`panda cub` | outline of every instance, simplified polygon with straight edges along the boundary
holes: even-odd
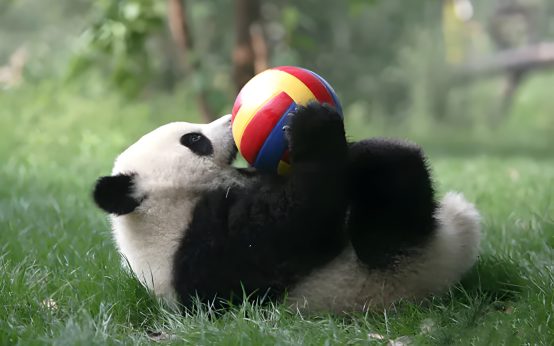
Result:
[[[156,295],[189,308],[196,298],[219,305],[230,301],[239,302],[245,297],[274,301],[286,298],[286,303],[305,311],[349,312],[387,306],[401,299],[415,299],[444,290],[458,281],[477,259],[480,234],[479,215],[475,207],[457,193],[448,193],[440,202],[436,201],[428,168],[420,148],[412,144],[376,138],[347,144],[342,117],[331,107],[314,103],[296,110],[284,130],[289,142],[291,169],[289,176],[266,175],[231,166],[237,152],[231,133],[229,115],[204,125],[176,122],[165,125],[145,135],[116,158],[112,175],[99,178],[92,194],[97,205],[110,214],[114,237],[120,252],[141,282]]]

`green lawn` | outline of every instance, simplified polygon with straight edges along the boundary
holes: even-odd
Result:
[[[111,344],[152,342],[149,333],[163,331],[167,342],[198,344],[365,344],[371,342],[381,345],[398,338],[425,344],[554,344],[554,140],[551,114],[536,115],[529,104],[540,100],[521,99],[512,118],[498,130],[422,132],[412,135],[428,151],[439,191],[459,190],[476,203],[483,216],[482,254],[478,264],[460,284],[447,293],[418,304],[402,303],[386,311],[350,316],[302,316],[281,307],[256,307],[243,305],[216,319],[205,308],[190,317],[168,313],[133,278],[122,271],[105,216],[93,206],[89,192],[96,177],[109,173],[114,156],[142,134],[165,122],[173,120],[195,120],[182,111],[192,106],[171,98],[130,103],[101,90],[60,89],[54,84],[42,84],[0,94],[0,344]],[[354,120],[349,121],[350,133],[355,137],[383,132],[377,127],[360,128]],[[542,93],[543,101],[548,101],[549,93]],[[389,129],[390,134],[407,132]]]

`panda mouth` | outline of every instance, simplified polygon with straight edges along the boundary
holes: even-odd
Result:
[[[235,160],[237,156],[238,152],[238,150],[237,146],[233,142],[231,149],[228,160],[227,159],[227,164],[231,165]]]

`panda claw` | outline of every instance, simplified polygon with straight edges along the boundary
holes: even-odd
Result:
[[[283,130],[286,141],[290,144],[291,142],[291,127],[290,125],[286,125],[281,129]]]

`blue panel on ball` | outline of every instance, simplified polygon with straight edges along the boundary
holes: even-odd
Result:
[[[271,132],[264,143],[257,156],[254,167],[262,171],[273,173],[277,172],[278,164],[287,148],[287,142],[283,132],[283,128],[287,123],[289,113],[295,110],[296,106],[296,102],[292,102],[288,109],[283,114],[280,119]]]
[[[308,70],[310,72],[318,78],[326,88],[331,96],[332,96],[334,103],[335,103],[337,112],[342,116],[343,115],[342,111],[342,107],[338,98],[338,97],[328,82],[316,73]]]

